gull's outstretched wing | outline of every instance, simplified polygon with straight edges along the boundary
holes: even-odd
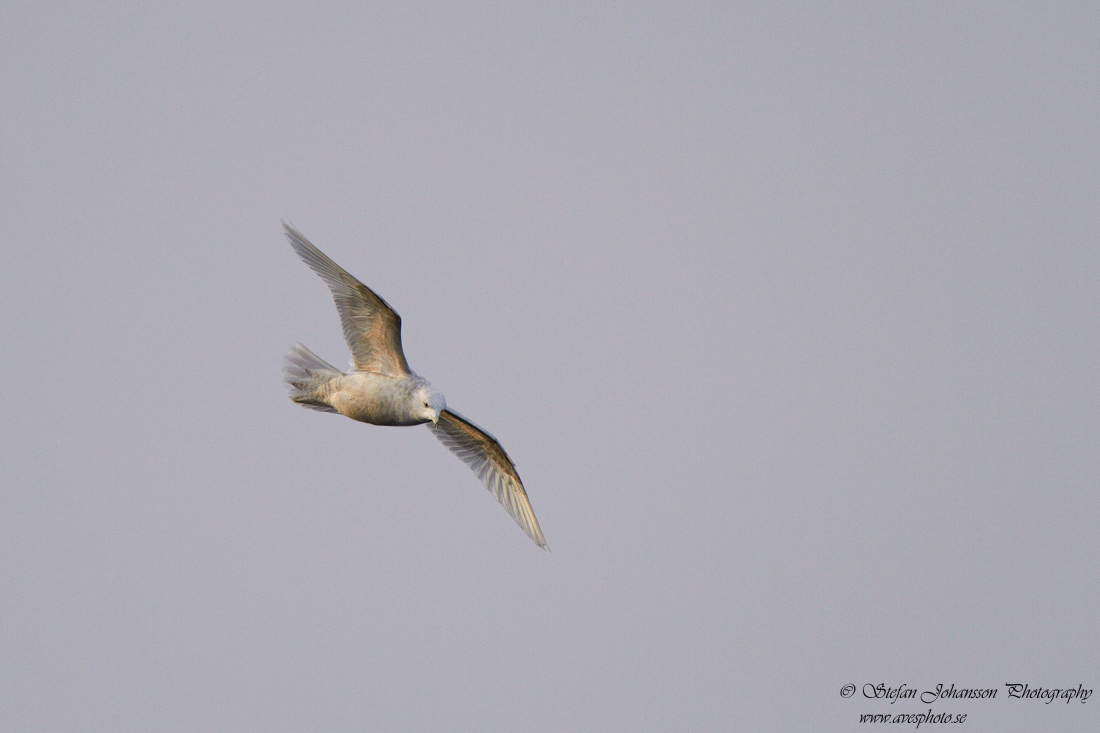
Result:
[[[375,372],[393,376],[403,376],[410,373],[401,345],[401,320],[397,313],[379,296],[357,280],[329,258],[292,226],[283,222],[287,237],[298,256],[323,279],[332,292],[341,322],[344,336],[352,355],[352,364],[356,370]]]
[[[453,411],[447,409],[441,413],[437,424],[428,423],[428,427],[446,447],[473,469],[490,491],[532,540],[542,548],[549,549],[514,465],[496,439]]]

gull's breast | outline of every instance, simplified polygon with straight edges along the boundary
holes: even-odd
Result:
[[[397,378],[369,372],[351,372],[336,379],[328,402],[340,413],[355,420],[377,425],[402,426],[421,424],[426,420],[413,415],[408,403],[413,386],[407,378]]]

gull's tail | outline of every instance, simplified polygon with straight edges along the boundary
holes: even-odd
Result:
[[[304,407],[325,412],[338,412],[327,402],[328,385],[332,379],[344,375],[341,371],[326,362],[299,343],[294,346],[284,360],[284,379],[290,390],[290,398]]]

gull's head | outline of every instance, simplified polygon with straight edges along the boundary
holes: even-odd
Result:
[[[446,400],[440,392],[430,385],[425,384],[416,390],[413,396],[415,401],[414,406],[418,416],[437,424],[440,414],[446,407]]]

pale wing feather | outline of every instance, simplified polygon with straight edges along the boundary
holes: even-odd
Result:
[[[287,237],[298,256],[325,281],[332,293],[341,322],[344,336],[352,355],[352,364],[356,370],[375,372],[393,376],[404,376],[410,373],[401,344],[401,320],[397,313],[379,296],[357,280],[329,258],[292,226],[283,222]]]
[[[533,541],[544,549],[549,549],[518,474],[512,462],[496,439],[457,413],[447,409],[442,412],[437,424],[428,424],[429,428],[440,441],[474,471],[493,495]]]

